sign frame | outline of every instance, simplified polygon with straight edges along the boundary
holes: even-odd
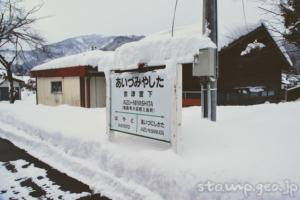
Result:
[[[170,119],[170,133],[168,141],[141,135],[123,131],[113,129],[111,120],[112,118],[112,74],[119,73],[133,72],[138,73],[143,73],[160,70],[166,70],[165,67],[148,67],[148,66],[141,69],[127,70],[122,71],[118,70],[110,70],[106,75],[106,109],[106,122],[107,120],[106,128],[106,132],[110,141],[112,141],[115,136],[115,133],[121,133],[128,134],[134,136],[141,137],[149,139],[167,143],[171,145],[174,152],[178,153],[180,148],[179,141],[181,141],[181,135],[182,113],[182,64],[177,64],[174,66],[169,66],[168,70],[172,69],[175,76],[174,81],[166,80],[170,82],[170,87],[173,99],[170,100],[171,111],[170,116],[172,116]]]

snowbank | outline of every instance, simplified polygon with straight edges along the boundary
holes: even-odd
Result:
[[[174,154],[167,144],[122,134],[116,134],[112,142],[108,141],[105,132],[106,109],[88,109],[65,106],[51,107],[36,105],[28,99],[27,101],[19,101],[14,105],[0,102],[0,137],[7,138],[20,147],[24,148],[33,155],[60,170],[90,185],[94,190],[114,199],[156,199],[175,199],[179,200],[200,199],[243,199],[243,192],[228,193],[224,192],[199,192],[198,184],[207,180],[224,183],[274,183],[283,184],[286,179],[300,185],[300,148],[299,143],[300,137],[296,120],[299,116],[300,102],[281,104],[266,104],[257,106],[241,107],[218,107],[218,123],[214,123],[201,119],[201,112],[199,107],[194,107],[183,109],[183,152],[179,155]],[[292,199],[279,193],[265,193],[264,198],[276,200]],[[250,199],[257,199],[255,194],[251,193]]]
[[[101,60],[104,65],[106,62],[111,63],[110,59],[112,58],[113,54],[114,53],[110,51],[106,51],[94,50],[95,51],[90,51],[74,55],[64,57],[56,59],[38,66],[34,67],[31,71],[36,71],[52,69],[64,68],[68,67],[87,66],[97,67],[98,66],[98,62]]]

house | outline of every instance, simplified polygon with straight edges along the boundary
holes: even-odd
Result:
[[[279,102],[284,99],[284,93],[282,85],[282,72],[288,72],[292,70],[292,62],[286,51],[280,43],[276,41],[278,37],[269,32],[266,24],[259,24],[250,29],[245,32],[242,32],[219,50],[219,63],[218,86],[218,105],[247,105],[263,103],[267,101],[272,102]],[[183,94],[182,98],[183,106],[195,106],[200,105],[201,89],[199,78],[192,75],[193,63],[183,63]]]
[[[0,101],[7,101],[9,100],[10,84],[8,80],[7,76],[1,76],[0,79]],[[16,100],[21,100],[21,88],[24,83],[24,81],[14,76],[13,77],[13,83],[16,94]]]
[[[37,104],[52,105],[58,105],[67,104],[73,106],[79,106],[89,108],[102,107],[106,107],[106,85],[105,76],[103,71],[98,71],[98,62],[102,59],[106,59],[111,58],[112,52],[107,52],[97,50],[69,56],[53,60],[47,63],[34,67],[31,71],[31,77],[36,77],[36,98]]]
[[[27,81],[26,86],[26,87],[28,90],[32,90],[36,91],[36,79],[35,78],[31,78]]]
[[[272,102],[279,102],[283,99],[282,84],[281,86],[282,76],[282,72],[291,70],[291,60],[277,40],[268,29],[266,24],[261,24],[221,49],[219,55],[219,68],[218,91],[218,105],[247,105],[263,103],[267,101]]]

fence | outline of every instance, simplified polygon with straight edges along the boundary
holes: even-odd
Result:
[[[201,91],[183,91],[182,94],[182,102],[184,107],[187,106],[200,106],[201,104]]]
[[[221,91],[218,92],[218,105],[250,105],[261,104],[266,102],[277,103],[281,101],[282,99],[282,93],[280,90],[272,89],[272,90],[260,92],[247,93],[243,94],[236,91],[235,90]]]
[[[300,86],[295,86],[297,87],[287,89],[286,91],[286,95],[285,100],[288,101],[294,101],[300,98]]]

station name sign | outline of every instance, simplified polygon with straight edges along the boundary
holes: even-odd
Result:
[[[110,130],[121,132],[138,136],[145,137],[166,142],[171,142],[172,106],[171,105],[173,94],[172,86],[168,80],[164,70],[154,70],[156,71],[144,72],[146,73],[135,72],[111,73],[110,80]]]

